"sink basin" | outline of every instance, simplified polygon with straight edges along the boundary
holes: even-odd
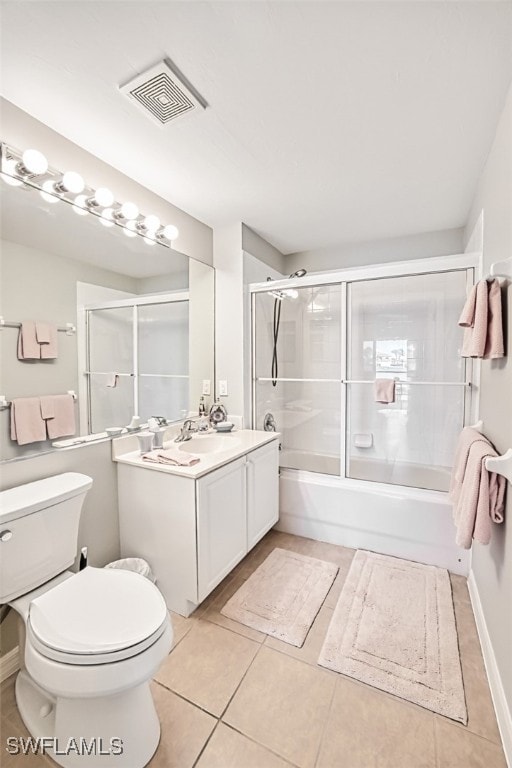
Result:
[[[198,436],[191,439],[180,444],[179,449],[185,452],[195,454],[205,454],[218,453],[238,447],[241,441],[235,437],[228,435],[212,435],[210,436]]]

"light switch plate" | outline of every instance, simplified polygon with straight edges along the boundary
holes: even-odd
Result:
[[[228,389],[227,380],[219,380],[219,396],[227,396],[228,394]]]
[[[211,384],[210,380],[203,380],[202,385],[202,395],[205,395],[210,396],[211,392]]]

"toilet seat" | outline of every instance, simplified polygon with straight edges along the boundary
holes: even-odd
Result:
[[[163,597],[153,583],[136,573],[120,570],[88,567],[36,598],[30,603],[27,624],[29,642],[44,657],[67,664],[79,666],[105,664],[133,657],[151,646],[160,638],[168,623],[167,609]]]

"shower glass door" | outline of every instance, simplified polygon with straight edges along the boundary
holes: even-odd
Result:
[[[466,295],[467,270],[369,280],[350,283],[347,288],[347,382],[346,475],[352,478],[437,490],[447,491],[456,439],[464,424],[466,392],[465,360],[461,358],[462,332],[457,323]],[[395,379],[395,401],[388,404],[376,403],[373,384],[377,378]]]
[[[341,284],[299,288],[280,292],[280,299],[270,293],[257,293],[254,297],[254,341],[253,391],[254,425],[256,429],[263,429],[266,418],[272,417],[277,431],[281,433],[281,449],[280,463],[282,467],[339,475],[340,471],[341,387]]]

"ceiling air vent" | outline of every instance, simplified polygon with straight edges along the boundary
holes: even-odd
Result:
[[[121,92],[128,96],[151,119],[159,125],[163,126],[200,108],[204,109],[208,105],[185,79],[174,66],[170,66],[171,62],[163,61],[119,87]]]

